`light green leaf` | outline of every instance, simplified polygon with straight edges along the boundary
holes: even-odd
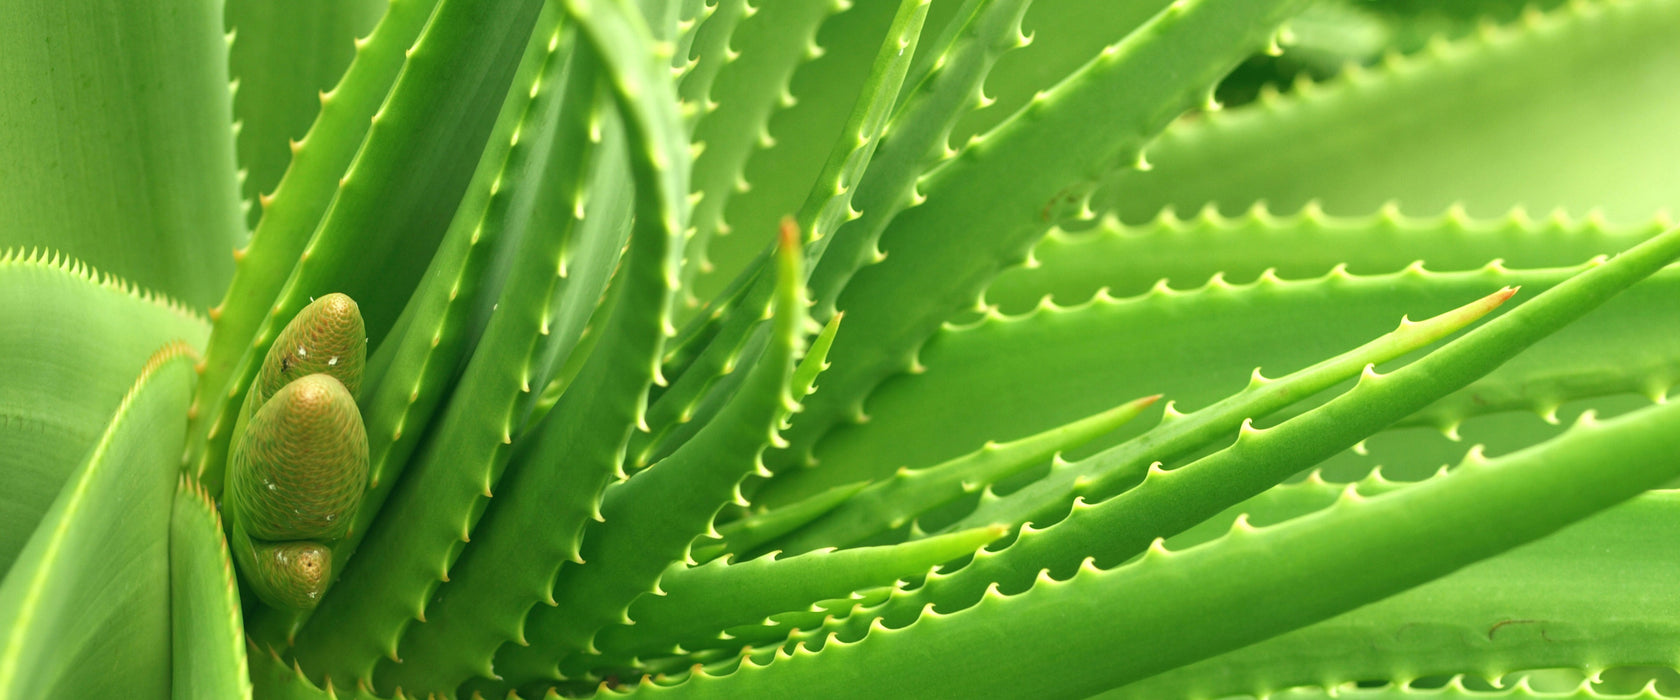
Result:
[[[973,306],[987,283],[1003,266],[1021,258],[1051,224],[1077,211],[1081,193],[1109,169],[1131,165],[1147,141],[1198,98],[1243,55],[1265,45],[1277,26],[1306,4],[1301,0],[1201,0],[1177,3],[1108,48],[1080,70],[918,183],[927,200],[895,217],[881,238],[886,260],[858,272],[840,293],[838,308],[846,312],[848,331],[836,339],[823,389],[811,396],[787,437],[792,445],[772,466],[809,466],[812,446],[836,424],[861,420],[863,401],[884,377],[915,367],[915,353],[951,314]],[[1109,126],[1100,130],[1087,128],[1095,120]],[[774,481],[762,494],[773,499]]]
[[[1377,678],[1402,680],[1460,672],[1495,678],[1516,670],[1569,667],[1588,662],[1590,670],[1641,664],[1666,664],[1680,652],[1680,626],[1666,615],[1650,613],[1668,606],[1666,584],[1680,567],[1674,558],[1655,554],[1668,550],[1680,521],[1680,491],[1647,493],[1539,540],[1390,598],[1249,647],[1180,668],[1099,696],[1104,700],[1141,700],[1166,697],[1210,699],[1270,689]],[[1315,481],[1282,487],[1244,504],[1247,510],[1268,510],[1267,523],[1330,506],[1345,485]],[[1363,482],[1358,492],[1373,496],[1401,485]],[[1209,525],[1228,524],[1231,517],[1220,517]]]
[[[1542,536],[1680,474],[1673,452],[1680,449],[1680,404],[1668,404],[1600,423],[1587,420],[1554,441],[1486,463],[1467,464],[1448,477],[1370,499],[1351,491],[1330,509],[1277,526],[1257,529],[1241,521],[1221,540],[1176,553],[1157,545],[1135,562],[1104,571],[1087,560],[1065,581],[1043,573],[1028,590],[1010,596],[990,590],[977,604],[952,612],[929,611],[904,627],[872,626],[862,638],[835,637],[694,673],[671,687],[645,683],[628,694],[643,697],[680,696],[685,698],[771,696],[793,693],[847,695],[863,682],[889,685],[899,692],[971,697],[995,693],[1077,698],[1111,685],[1136,680],[1350,610]]]
[[[127,696],[156,697],[168,696],[170,684],[170,520],[196,358],[192,348],[173,342],[152,356],[101,436],[53,504],[0,587],[0,696],[20,698]]]
[[[170,575],[173,652],[172,697],[176,700],[204,700],[251,699],[253,689],[248,675],[239,593],[217,505],[191,476],[182,475],[175,495],[170,528]]]
[[[307,0],[279,3],[262,0],[231,0],[225,4],[226,22],[234,39],[229,45],[229,69],[235,84],[233,111],[237,124],[238,154],[248,227],[255,228],[264,208],[256,206],[258,197],[273,193],[291,160],[293,144],[302,140],[321,109],[322,94],[337,83],[356,52],[356,42],[367,36],[386,9],[387,0]]]
[[[443,0],[417,42],[409,49],[403,71],[373,118],[361,147],[332,190],[332,201],[292,264],[279,250],[265,256],[262,262],[291,270],[276,296],[235,296],[220,312],[243,319],[260,312],[261,319],[242,340],[232,326],[217,331],[230,344],[211,348],[211,360],[222,361],[222,351],[240,355],[224,386],[200,388],[206,420],[195,423],[192,459],[195,471],[212,493],[218,493],[232,424],[256,366],[285,324],[315,297],[339,291],[355,299],[366,322],[370,351],[377,351],[428,266],[471,179],[543,3],[537,0],[485,4]],[[364,274],[369,265],[377,266],[381,275]]]
[[[157,348],[177,338],[201,348],[209,329],[203,319],[172,300],[136,288],[129,283],[53,253],[12,251],[0,253],[0,328],[17,330],[0,333],[0,471],[7,487],[0,489],[0,571],[8,569],[67,479],[93,447],[137,375]]]
[[[8,105],[0,114],[0,194],[0,248],[45,246],[181,300],[190,308],[203,310],[216,303],[232,272],[232,252],[246,237],[235,166],[227,46],[219,2],[208,0],[66,0],[62,2],[7,2],[0,5],[0,90]]]
[[[1658,208],[1680,206],[1672,181],[1680,174],[1680,142],[1672,138],[1671,116],[1680,105],[1680,95],[1665,89],[1680,69],[1672,39],[1680,29],[1680,6],[1666,0],[1635,0],[1624,2],[1577,2],[1405,58],[1389,61],[1283,97],[1179,122],[1149,148],[1150,171],[1117,173],[1093,199],[1096,211],[1116,210],[1128,222],[1148,221],[1167,205],[1187,213],[1211,202],[1230,213],[1265,199],[1275,211],[1292,212],[1315,198],[1331,214],[1364,215],[1391,199],[1407,211],[1436,212],[1460,202],[1475,216],[1496,216],[1517,205],[1538,213],[1561,207],[1577,215],[1598,209],[1615,222],[1642,221]]]

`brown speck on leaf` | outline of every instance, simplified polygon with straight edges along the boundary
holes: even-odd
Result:
[[[1542,624],[1544,621],[1531,619],[1507,619],[1499,622],[1490,627],[1487,633],[1489,640],[1493,639],[1495,632],[1504,627],[1514,625]],[[1540,629],[1540,635],[1543,640],[1547,641],[1551,641],[1547,636],[1543,625]]]

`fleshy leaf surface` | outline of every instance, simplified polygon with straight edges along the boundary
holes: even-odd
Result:
[[[170,523],[197,354],[183,343],[170,343],[153,355],[108,425],[47,512],[0,586],[0,696],[24,698],[120,696],[124,694],[163,697],[170,689]]]

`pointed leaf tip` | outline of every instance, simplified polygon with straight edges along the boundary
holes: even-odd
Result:
[[[1498,308],[1515,294],[1519,288],[1514,286],[1507,286],[1472,302],[1430,318],[1416,322],[1403,322],[1401,327],[1419,335],[1424,343],[1432,342],[1468,326]]]
[[[778,250],[785,252],[791,250],[797,250],[799,246],[800,228],[792,217],[784,217],[780,223],[778,243]]]

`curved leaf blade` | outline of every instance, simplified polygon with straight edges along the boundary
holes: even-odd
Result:
[[[105,431],[47,513],[0,588],[0,630],[6,630],[0,650],[0,696],[15,697],[165,696],[170,686],[170,601],[169,532],[174,486],[184,443],[186,416],[194,375],[195,352],[182,343],[171,343],[153,356]]]
[[[53,253],[12,251],[0,253],[0,329],[0,383],[0,470],[6,485],[0,492],[0,571],[7,570],[66,481],[101,435],[135,377],[158,347],[176,338],[201,348],[209,329],[204,320],[172,300],[137,289],[129,283]]]
[[[253,694],[248,672],[239,594],[222,522],[215,503],[195,480],[183,474],[174,498],[170,529],[170,566],[173,655],[173,699],[178,700],[249,700]]]

